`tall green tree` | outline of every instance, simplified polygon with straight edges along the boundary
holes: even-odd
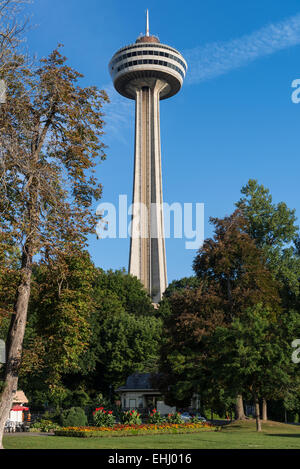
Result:
[[[128,376],[135,372],[155,372],[158,366],[159,352],[159,345],[161,333],[161,320],[152,316],[137,316],[125,311],[114,314],[114,312],[106,316],[99,315],[96,328],[97,343],[94,345],[96,358],[96,368],[92,378],[102,384],[102,389],[106,394],[110,386],[114,392],[117,387],[125,383]]]
[[[266,397],[270,399],[277,399],[286,395],[292,390],[296,390],[300,385],[294,381],[294,373],[296,366],[291,362],[290,347],[287,341],[286,330],[283,323],[277,321],[274,312],[258,304],[255,308],[249,308],[241,315],[233,320],[231,326],[217,328],[214,335],[210,337],[208,363],[216,378],[228,389],[235,390],[237,394],[245,392],[251,396],[256,408],[256,416],[257,430],[261,431],[259,400]],[[298,320],[298,328],[300,323]]]
[[[2,150],[0,176],[2,182],[0,190],[0,230],[3,241],[20,247],[21,256],[20,279],[16,291],[16,299],[7,340],[8,353],[5,374],[5,386],[1,396],[0,409],[0,436],[1,442],[4,426],[11,406],[14,390],[17,386],[31,286],[33,259],[37,254],[48,258],[66,250],[74,243],[84,246],[88,234],[94,231],[97,220],[91,209],[93,201],[101,196],[102,186],[97,182],[93,169],[99,160],[104,159],[104,145],[101,140],[103,133],[103,116],[102,107],[107,98],[105,92],[93,87],[81,87],[79,83],[82,75],[68,66],[65,58],[57,48],[46,58],[42,59],[38,68],[32,69],[24,65],[17,73],[8,70],[5,77],[8,85],[7,101],[0,109],[0,142]]]
[[[66,392],[64,388],[63,377],[67,374],[79,371],[82,354],[88,349],[92,335],[90,317],[94,308],[93,291],[97,270],[91,261],[88,253],[73,246],[72,251],[68,255],[58,256],[53,264],[41,264],[34,269],[31,299],[29,307],[28,325],[25,337],[21,371],[20,375],[22,386],[29,396],[35,390],[32,380],[36,386],[39,379],[42,384],[36,388],[44,389],[48,400],[59,402],[60,394],[64,395]]]
[[[104,291],[112,292],[118,299],[126,312],[136,315],[153,315],[155,311],[152,302],[151,298],[138,278],[129,274],[124,270],[109,270],[105,272],[100,269],[95,288],[96,295],[99,291],[100,295]]]
[[[275,277],[281,284],[281,296],[287,308],[294,307],[299,296],[300,262],[300,254],[298,248],[299,232],[299,228],[296,224],[296,219],[295,209],[289,209],[284,202],[274,203],[269,190],[255,180],[251,179],[241,190],[242,196],[236,205],[242,211],[243,215],[247,221],[247,232],[259,248],[263,249],[267,260],[268,267]]]
[[[130,374],[137,371],[143,372],[156,371],[158,366],[159,346],[161,334],[161,319],[157,316],[156,311],[152,305],[151,299],[139,280],[123,271],[111,271],[105,272],[99,269],[95,283],[93,294],[94,302],[94,307],[91,317],[92,340],[87,355],[83,357],[84,362],[94,363],[93,368],[89,374],[89,382],[91,387],[107,394],[110,385],[114,390],[125,381]]]
[[[169,375],[168,379],[171,383],[169,397],[181,399],[186,401],[196,389],[219,389],[221,394],[227,393],[230,402],[234,389],[226,390],[222,381],[218,381],[216,377],[208,366],[208,362],[210,338],[217,327],[230,327],[234,319],[243,315],[247,308],[255,308],[258,302],[275,312],[280,312],[280,300],[278,292],[278,287],[268,268],[263,251],[256,245],[247,232],[247,223],[241,212],[237,210],[230,216],[223,219],[210,219],[215,227],[215,233],[213,238],[207,239],[199,250],[194,262],[194,268],[199,284],[198,288],[180,290],[169,298],[171,313],[164,318],[164,326],[165,336],[162,348],[161,370]],[[212,403],[213,393],[206,392],[206,398]]]
[[[185,290],[180,289],[168,298],[170,310],[170,314],[163,316],[163,327],[162,342],[160,350],[160,369],[161,373],[158,384],[168,404],[180,407],[185,407],[189,405],[192,396],[195,392],[201,395],[201,402],[211,402],[210,399],[204,399],[203,390],[208,388],[208,382],[205,378],[204,363],[206,354],[205,345],[207,338],[216,328],[224,323],[224,314],[222,308],[222,302],[214,286],[199,279],[198,288]]]

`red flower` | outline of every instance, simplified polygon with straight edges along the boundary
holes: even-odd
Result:
[[[155,409],[153,409],[153,413],[156,413],[158,411]]]
[[[108,414],[112,414],[113,412],[112,411],[108,411]]]

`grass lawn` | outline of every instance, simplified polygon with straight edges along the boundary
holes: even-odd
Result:
[[[288,425],[275,422],[271,422],[263,423],[263,429],[262,433],[256,433],[254,420],[242,422],[235,422],[225,427],[219,432],[204,432],[196,434],[140,436],[104,438],[89,438],[85,439],[79,438],[51,436],[33,436],[30,434],[24,435],[23,434],[4,436],[4,447],[7,449],[252,449],[300,449],[300,426]]]

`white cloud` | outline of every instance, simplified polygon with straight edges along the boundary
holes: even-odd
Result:
[[[271,24],[242,37],[225,42],[217,42],[211,43],[185,51],[184,55],[189,64],[189,69],[186,82],[190,84],[197,83],[205,81],[246,65],[251,62],[261,57],[266,56],[295,45],[300,44],[300,13],[288,19],[277,23]]]
[[[194,84],[214,78],[246,65],[251,62],[261,57],[266,56],[295,45],[300,44],[300,14],[291,17],[286,20],[268,25],[248,35],[225,42],[214,42],[185,51],[183,55],[188,61],[189,68],[186,80],[186,84]],[[128,144],[128,132],[132,130],[135,108],[134,101],[127,99],[119,94],[114,88],[112,82],[102,87],[106,90],[111,102],[104,108],[106,125],[105,131],[109,141],[111,139],[116,139],[120,141],[124,144]]]

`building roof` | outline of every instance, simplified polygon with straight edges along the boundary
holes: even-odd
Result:
[[[25,404],[23,403],[28,403],[28,400],[25,394],[22,390],[20,390],[16,392],[13,399],[13,404],[18,403],[20,403]]]
[[[136,41],[136,43],[160,43],[158,37],[154,36],[140,36]]]
[[[118,391],[135,390],[154,390],[153,386],[151,382],[152,373],[136,373],[131,375],[127,378],[125,386],[118,387]]]

